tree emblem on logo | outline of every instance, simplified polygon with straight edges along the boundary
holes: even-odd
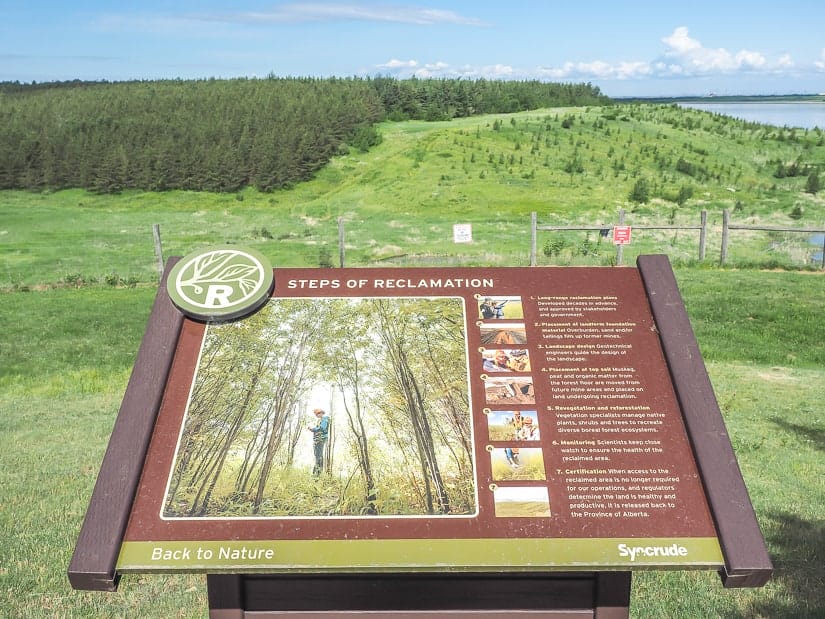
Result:
[[[264,256],[254,250],[221,246],[193,252],[182,259],[170,272],[167,287],[170,297],[177,307],[191,317],[206,320],[227,320],[237,318],[253,312],[269,298],[274,281],[272,267]]]

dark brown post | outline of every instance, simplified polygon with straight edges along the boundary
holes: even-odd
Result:
[[[772,565],[707,372],[667,256],[666,255],[638,256],[637,264],[650,304],[675,392],[680,406],[716,527],[726,565],[720,573],[725,587],[753,587],[765,585],[773,572]]]
[[[243,598],[243,576],[236,574],[206,574],[209,614],[209,619],[243,619],[245,606]]]
[[[531,617],[550,619],[628,619],[631,582],[631,572],[529,573],[502,573],[466,574],[445,572],[441,573],[323,574],[207,575],[210,619],[283,619],[292,616],[316,619],[349,617],[362,614],[377,619],[439,619],[446,616],[456,619]]]
[[[177,258],[169,260],[154,302],[144,338],[138,352],[136,360],[96,483],[68,570],[69,583],[76,589],[116,591],[119,578],[115,568],[123,536],[139,481],[145,457],[174,355],[175,347],[184,317],[172,303],[166,291],[166,279]]]

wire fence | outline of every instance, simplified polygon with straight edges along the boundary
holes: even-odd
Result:
[[[730,220],[730,211],[726,210],[723,213],[723,223],[720,259],[720,263],[724,264],[728,261],[731,242],[731,233],[740,231],[766,233],[771,242],[767,251],[788,254],[795,254],[794,259],[803,260],[811,264],[818,264],[820,269],[825,269],[825,228],[805,228],[732,224]],[[803,241],[801,244],[799,235],[802,235]],[[813,251],[812,247],[819,247]],[[803,240],[807,237],[807,243]]]
[[[255,212],[246,219],[235,217],[211,231],[197,215],[186,220],[174,219],[153,225],[140,220],[88,222],[27,234],[0,234],[0,290],[7,291],[44,287],[101,284],[116,286],[155,283],[169,255],[183,255],[207,245],[228,243],[251,247],[268,256],[275,266],[305,267],[528,266],[608,266],[632,264],[640,254],[667,254],[674,266],[723,266],[741,268],[825,271],[825,226],[767,226],[755,216],[735,220],[736,211],[653,214],[643,211],[626,213],[622,210],[601,220],[565,221],[535,212],[520,218],[503,215],[470,223],[446,223],[441,216],[422,224],[418,219],[373,221],[339,217],[311,222],[278,220],[265,221]]]
[[[705,261],[707,234],[707,213],[704,209],[700,215],[700,223],[696,225],[686,225],[664,224],[630,226],[625,223],[625,210],[619,209],[617,224],[610,226],[601,225],[583,226],[571,226],[539,225],[536,212],[531,213],[531,233],[530,266],[536,266],[538,261],[537,236],[539,231],[559,232],[576,231],[589,231],[598,232],[600,238],[607,238],[611,236],[616,249],[615,265],[623,265],[625,246],[631,244],[633,231],[669,230],[674,231],[686,230],[691,231],[698,231],[698,260]],[[543,253],[552,255],[560,252],[554,250],[559,247],[558,243],[549,243],[544,246],[549,247],[549,251]]]
[[[719,265],[724,265],[732,261],[736,264],[754,266],[809,266],[825,270],[825,227],[787,227],[732,223],[730,210],[723,210],[720,237]],[[685,242],[681,242],[681,250],[673,250],[674,242],[661,244],[662,236],[639,243],[638,238],[652,231],[671,231],[675,234],[684,231],[695,235],[695,260],[702,263],[707,260],[708,239],[712,232],[706,210],[700,211],[700,220],[696,225],[682,224],[653,224],[627,225],[625,210],[619,210],[617,222],[609,225],[601,224],[571,226],[539,225],[535,211],[531,219],[531,236],[530,265],[538,265],[538,231],[550,232],[553,239],[545,241],[543,248],[544,255],[551,257],[562,255],[561,248],[565,246],[564,240],[558,234],[573,231],[581,231],[597,233],[600,239],[612,238],[615,249],[614,265],[622,265],[625,259],[625,248],[630,246],[632,240],[649,250],[651,241],[661,249],[656,253],[684,253]],[[735,243],[737,249],[735,259],[731,260],[732,249]],[[738,232],[735,241],[732,235]]]
[[[825,227],[787,227],[732,223],[730,210],[723,210],[721,226],[711,226],[707,210],[701,210],[696,224],[650,223],[633,224],[624,210],[620,209],[615,223],[600,223],[569,225],[541,224],[536,212],[531,213],[529,252],[517,251],[503,258],[500,254],[494,256],[467,250],[472,243],[470,225],[462,225],[462,240],[455,239],[455,251],[422,251],[420,246],[379,258],[353,258],[348,242],[344,218],[337,218],[337,260],[333,258],[333,252],[325,245],[319,249],[319,266],[464,266],[488,263],[499,264],[503,262],[512,266],[622,265],[645,253],[666,253],[678,262],[693,263],[709,263],[717,258],[708,255],[709,241],[716,240],[719,244],[718,265],[732,264],[755,267],[817,268],[825,271]],[[160,227],[155,223],[153,230],[156,263],[160,273],[163,267],[163,249],[160,237]]]

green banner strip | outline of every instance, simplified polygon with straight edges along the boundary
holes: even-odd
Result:
[[[123,542],[116,569],[121,572],[178,571],[261,571],[274,572],[287,570],[308,571],[414,571],[491,569],[524,571],[547,569],[616,569],[688,567],[716,569],[725,563],[716,537],[695,538],[497,539],[322,540]]]

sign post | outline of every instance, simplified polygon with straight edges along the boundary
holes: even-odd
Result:
[[[623,208],[620,208],[618,215],[618,224],[614,228],[613,237],[616,248],[616,266],[622,266],[623,262],[623,251],[624,245],[630,242],[631,228],[624,224],[625,218],[625,212]]]
[[[130,458],[131,479],[113,503],[123,469],[118,451],[107,452],[68,575],[75,589],[114,589],[121,573],[180,571],[208,573],[211,617],[243,617],[245,612],[332,611],[466,612],[468,617],[482,609],[567,613],[575,608],[627,616],[631,571],[642,569],[711,569],[721,571],[726,586],[760,586],[771,576],[771,565],[666,256],[640,256],[637,269],[559,268],[270,269],[272,280],[259,276],[258,256],[231,258],[214,248],[178,261],[160,294],[143,342],[173,350],[144,388],[157,392],[147,413],[140,385],[151,351],[140,355],[111,442],[124,442],[121,417],[136,418],[146,439]],[[112,530],[112,509],[121,514]],[[320,585],[325,596],[310,594]]]

